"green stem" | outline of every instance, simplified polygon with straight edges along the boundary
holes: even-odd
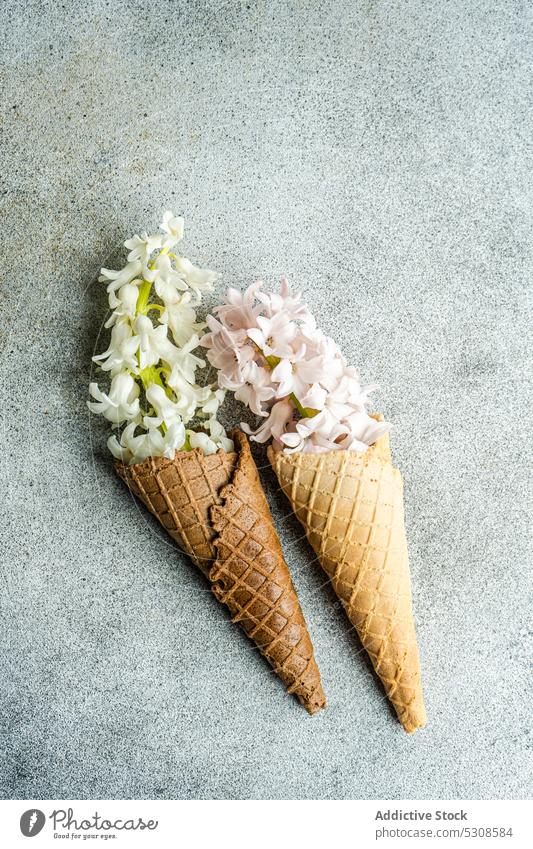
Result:
[[[158,368],[154,366],[149,366],[143,369],[139,369],[139,375],[145,392],[150,385],[155,383],[162,388],[167,396],[172,400],[172,392],[168,386],[162,380],[161,373],[168,377],[168,369],[162,366]],[[163,312],[165,307],[155,303],[149,303],[149,300],[152,288],[152,283],[144,279],[139,289],[136,307],[136,315],[145,315],[151,310]],[[163,421],[161,427],[164,434],[167,430],[167,427]],[[137,360],[140,366],[140,349],[137,352]],[[162,255],[168,253],[168,248],[164,248],[161,252]],[[151,262],[149,268],[153,268],[154,264]]]
[[[139,371],[139,376],[142,382],[145,392],[149,386],[154,383],[161,387],[169,398],[171,397],[168,387],[162,382],[161,373],[164,369],[153,366],[149,366]],[[163,421],[160,426],[163,432],[166,433],[167,427]]]
[[[138,372],[145,390],[154,383],[162,387],[169,398],[170,396],[168,387],[164,384],[160,373],[162,371],[154,366],[148,366]]]
[[[146,280],[144,280],[139,288],[139,292],[137,301],[136,312],[137,315],[144,315],[147,311],[147,307],[150,294],[152,286],[152,283]]]

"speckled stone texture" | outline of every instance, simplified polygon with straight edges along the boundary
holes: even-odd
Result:
[[[526,441],[531,412],[525,398],[527,323],[525,288],[530,220],[526,191],[532,163],[526,161],[527,24],[523,2],[408,0],[401,2],[108,2],[60,3],[4,0],[2,4],[2,362],[0,379],[2,432],[0,794],[9,798],[520,798],[528,796],[527,630]],[[382,384],[375,404],[395,425],[392,450],[406,480],[406,509],[417,625],[429,726],[410,738],[402,731],[268,468],[262,474],[315,646],[329,707],[311,719],[284,688],[211,596],[204,580],[115,476],[105,446],[107,430],[85,407],[93,350],[102,350],[106,300],[97,269],[123,261],[122,240],[140,229],[154,227],[169,206],[187,217],[185,247],[191,257],[220,271],[223,283],[243,287],[258,275],[273,284],[283,272],[301,287],[325,329],[335,336],[364,379]],[[227,422],[240,419],[240,411],[228,406]]]

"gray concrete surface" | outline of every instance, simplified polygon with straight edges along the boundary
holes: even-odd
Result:
[[[530,225],[526,189],[532,164],[526,160],[527,22],[522,2],[189,2],[34,2],[2,2],[2,373],[0,378],[2,431],[0,790],[2,797],[103,798],[523,798],[530,790],[527,694],[527,434],[531,411],[526,400],[527,305],[525,291]],[[94,281],[100,266],[122,260],[121,242],[135,230],[154,227],[167,206],[186,214],[188,254],[220,271],[223,283],[243,287],[259,275],[272,284],[286,272],[366,379],[382,384],[376,404],[395,423],[394,452],[405,478],[415,606],[429,720],[428,729],[408,738],[398,725],[268,471],[264,478],[309,625],[330,703],[327,711],[311,719],[289,696],[209,593],[202,579],[113,475],[105,446],[106,428],[85,409],[93,353],[106,313],[105,289]]]

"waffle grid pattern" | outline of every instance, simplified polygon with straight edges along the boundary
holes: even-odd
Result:
[[[142,464],[127,466],[117,463],[116,467],[119,474],[132,490],[158,519],[178,545],[187,552],[195,564],[206,574],[216,554],[213,544],[215,533],[209,521],[209,509],[220,501],[218,493],[221,487],[231,479],[237,460],[236,453],[218,452],[207,457],[198,451],[176,453],[174,460],[159,457],[149,458]]]
[[[305,531],[308,538],[369,655],[401,722],[409,732],[425,724],[418,653],[411,601],[410,576],[404,526],[402,477],[389,461],[390,451],[386,437],[362,455],[351,452],[332,452],[325,454],[269,454],[278,479]]]
[[[199,451],[177,452],[172,460],[149,457],[144,463],[132,466],[116,463],[117,473],[158,519],[172,537],[209,579],[215,596],[228,607],[234,622],[238,622],[269,662],[291,693],[295,694],[311,714],[326,704],[309,635],[272,520],[247,441],[242,433],[236,432],[234,436],[237,452],[226,454],[222,452],[206,457]]]
[[[239,622],[247,634],[257,645],[291,693],[295,693],[311,714],[325,706],[325,700],[311,642],[304,619],[269,511],[251,454],[246,450],[240,453],[238,465],[233,482],[221,491],[222,505],[213,507],[211,513],[214,527],[220,533],[215,542],[218,558],[210,574],[216,596],[229,607],[234,620]]]

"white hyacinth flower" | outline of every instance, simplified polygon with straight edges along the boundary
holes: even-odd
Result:
[[[110,437],[107,444],[111,452],[116,457],[130,464],[142,463],[148,456],[162,456],[165,448],[164,439],[160,430],[156,428],[150,428],[148,431],[135,435],[138,425],[134,422],[128,425],[124,430],[119,442],[115,436]]]
[[[186,431],[182,422],[176,422],[170,426],[164,436],[164,447],[163,456],[172,459],[175,451],[183,448],[186,438]]]
[[[186,437],[185,429],[181,423],[172,425],[164,435],[158,427],[150,427],[147,431],[135,434],[138,427],[137,423],[132,423],[123,430],[120,441],[114,435],[109,438],[107,445],[113,456],[125,463],[130,464],[141,463],[150,456],[164,456],[172,459],[176,450],[183,448]]]
[[[184,257],[175,257],[175,266],[178,272],[182,274],[189,287],[197,292],[209,292],[213,291],[213,285],[218,277],[217,273],[209,269],[202,269],[192,264],[190,260]]]
[[[229,452],[234,451],[234,445],[233,440],[227,437],[225,430],[221,423],[214,417],[212,417],[202,426],[208,429],[212,440],[218,447],[222,447],[224,451]]]
[[[160,319],[162,323],[168,324],[172,334],[175,344],[179,346],[185,345],[191,336],[204,329],[205,323],[196,321],[196,311],[191,304],[192,292],[184,292],[177,302],[169,302],[162,298],[165,304],[165,309],[161,314]]]
[[[144,231],[140,236],[136,234],[131,238],[125,241],[124,245],[130,252],[127,258],[129,262],[138,260],[142,263],[143,267],[147,266],[152,253],[162,247],[163,237],[159,235],[149,236]]]
[[[212,454],[221,449],[226,452],[230,452],[234,450],[234,444],[232,440],[227,437],[224,428],[214,417],[205,422],[202,427],[210,433],[199,431],[188,431],[190,446],[194,448],[199,448],[206,454]]]
[[[118,441],[116,435],[113,435],[108,438],[107,443],[108,450],[110,451],[115,458],[125,464],[129,464],[132,456],[131,452]]]
[[[199,432],[189,431],[189,441],[192,448],[198,448],[202,450],[205,455],[215,454],[218,449],[216,444],[205,432],[197,431]]]
[[[92,382],[89,386],[89,392],[96,402],[86,402],[92,412],[102,415],[115,425],[119,425],[126,421],[130,421],[139,417],[139,387],[128,372],[122,372],[114,376],[111,382],[111,386],[108,394],[101,391],[96,383]]]
[[[137,368],[137,361],[135,355],[139,345],[139,337],[134,335],[130,324],[126,322],[120,322],[115,325],[112,330],[110,345],[106,351],[99,355],[92,356],[93,361],[99,364],[104,371],[110,371],[112,375],[116,374],[124,369],[129,369],[133,371]]]
[[[169,367],[173,367],[176,363],[181,363],[188,354],[185,349],[174,346],[168,337],[168,330],[166,324],[159,324],[155,326],[146,315],[138,315],[135,321],[134,328],[139,338],[139,365],[141,369],[157,364],[162,359]],[[204,362],[195,358],[199,363]],[[196,340],[195,347],[199,344]]]
[[[210,389],[205,401],[201,405],[202,413],[211,416],[215,416],[219,408],[223,402],[226,394],[225,390],[218,388],[216,389]]]
[[[199,411],[203,402],[206,398],[206,394],[209,390],[191,383],[186,380],[180,375],[175,375],[175,379],[172,388],[177,399],[176,403],[183,421],[187,423],[196,416]]]
[[[184,220],[182,217],[174,216],[172,212],[166,211],[163,216],[163,220],[160,227],[166,235],[164,242],[164,247],[172,247],[183,238],[184,226]]]
[[[136,307],[139,291],[138,287],[136,283],[141,281],[134,281],[131,283],[125,284],[119,289],[118,295],[111,291],[109,298],[109,304],[113,311],[112,315],[104,325],[107,329],[116,323],[118,319],[125,318],[132,320],[136,314]]]
[[[129,283],[139,276],[142,272],[142,263],[138,260],[128,263],[122,270],[116,271],[104,268],[101,269],[101,274],[98,278],[99,282],[108,282],[107,290],[109,293],[120,289],[124,284]]]
[[[184,379],[188,383],[193,384],[195,380],[195,372],[198,367],[202,368],[206,365],[205,361],[191,352],[199,346],[199,338],[195,333],[184,346],[180,348],[176,348],[176,353],[172,363],[172,370],[167,382],[171,388],[177,388],[179,384],[180,379]]]
[[[206,362],[192,352],[199,346],[198,334],[206,325],[197,320],[196,307],[201,303],[201,292],[210,290],[217,275],[212,270],[198,268],[188,259],[174,255],[170,249],[183,237],[183,219],[166,211],[161,225],[162,235],[136,234],[124,243],[129,252],[126,265],[122,270],[101,269],[100,281],[106,282],[112,313],[105,326],[112,328],[110,343],[104,352],[93,357],[94,362],[111,375],[111,385],[107,393],[91,382],[89,409],[109,420],[114,427],[126,424],[120,436],[112,435],[108,441],[109,451],[125,463],[142,463],[148,457],[164,456],[172,458],[176,450],[189,450],[193,444],[210,454],[219,449],[233,450],[233,444],[215,417],[224,397],[224,390],[209,385],[201,386],[196,381],[196,370],[205,368]],[[200,434],[184,425],[197,417],[204,420]]]
[[[188,287],[182,275],[175,270],[168,255],[164,254],[158,256],[154,263],[154,266],[148,278],[155,282],[155,287],[157,294],[164,303],[174,303],[178,301],[182,294]]]
[[[158,424],[164,423],[167,429],[173,425],[182,423],[181,415],[178,404],[170,399],[163,388],[156,384],[150,384],[146,390],[146,397],[148,401],[154,409],[157,415]]]

